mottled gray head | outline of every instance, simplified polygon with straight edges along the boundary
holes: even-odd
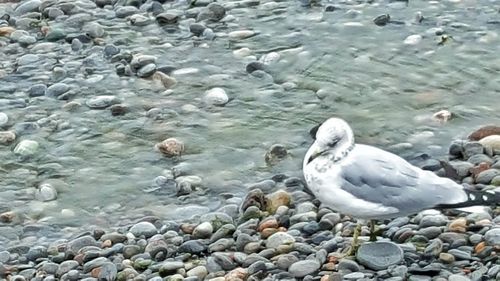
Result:
[[[348,124],[343,120],[339,118],[330,118],[320,125],[316,133],[314,142],[309,149],[304,160],[304,165],[306,165],[320,155],[323,155],[329,153],[335,154],[338,152],[343,152],[351,148],[354,143],[354,139],[352,130]]]

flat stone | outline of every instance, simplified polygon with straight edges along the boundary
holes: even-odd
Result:
[[[120,101],[116,96],[108,95],[101,95],[103,96],[98,96],[90,98],[86,101],[86,105],[90,108],[95,109],[103,109],[108,107],[112,105],[120,103]]]
[[[487,244],[491,246],[500,246],[500,228],[494,228],[489,230],[485,233],[484,238]]]
[[[301,260],[303,261],[298,261],[294,263],[289,267],[288,271],[293,277],[300,278],[313,273],[319,270],[320,266],[319,262],[315,260]]]
[[[295,242],[295,238],[289,234],[285,232],[277,232],[268,237],[266,241],[266,247],[269,248],[277,248],[282,245],[289,245],[294,243]]]
[[[356,256],[358,262],[365,266],[374,270],[383,270],[388,268],[389,266],[401,263],[404,257],[403,255],[403,251],[397,244],[390,242],[376,242],[374,243],[366,243],[361,245],[358,250]]]

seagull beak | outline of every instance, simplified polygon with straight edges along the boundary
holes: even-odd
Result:
[[[309,149],[307,153],[305,158],[306,160],[306,165],[313,161],[313,160],[324,152],[324,151],[320,149],[316,142],[314,142]]]

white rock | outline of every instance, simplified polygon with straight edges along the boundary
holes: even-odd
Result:
[[[194,175],[190,175],[188,176],[180,176],[175,179],[177,183],[180,183],[184,181],[188,182],[194,187],[201,186],[202,182],[202,178],[198,176]]]
[[[486,148],[490,148],[496,150],[500,150],[500,135],[491,135],[486,137],[485,137],[478,141]]]
[[[38,142],[31,140],[22,140],[14,149],[14,153],[21,156],[29,156],[34,155],[37,151],[39,147],[39,146]]]
[[[8,115],[2,112],[0,112],[0,127],[1,127],[7,124],[9,120]]]
[[[251,55],[252,51],[248,48],[244,47],[233,51],[233,55],[238,58],[242,58]]]
[[[261,62],[268,65],[271,64],[276,63],[280,58],[280,54],[276,52],[271,52],[269,53],[264,55],[258,60]]]
[[[225,105],[229,100],[228,96],[225,91],[224,89],[218,87],[207,90],[205,94],[204,101],[208,104],[212,105],[221,106]]]
[[[38,189],[35,194],[35,198],[40,201],[44,202],[56,200],[57,198],[57,192],[53,186],[52,188],[52,185],[46,183],[41,185],[40,185]]]
[[[284,232],[278,232],[271,235],[271,236],[267,238],[266,245],[267,248],[276,248],[281,245],[288,245],[294,243],[295,241],[294,237]]]
[[[256,33],[254,31],[250,30],[240,30],[238,31],[234,31],[229,33],[228,36],[229,38],[234,39],[245,39],[254,36]]]
[[[208,238],[212,235],[213,231],[213,227],[211,223],[209,222],[204,222],[200,224],[193,230],[193,236],[196,238]]]
[[[411,35],[406,38],[403,43],[407,45],[415,45],[421,42],[422,38],[422,36],[417,34],[413,35]]]
[[[68,217],[73,217],[75,216],[75,212],[73,210],[69,209],[63,209],[61,210],[61,214],[63,217],[70,218]]]
[[[433,118],[438,121],[444,123],[450,120],[452,116],[452,114],[450,111],[446,110],[442,110],[433,114]]]

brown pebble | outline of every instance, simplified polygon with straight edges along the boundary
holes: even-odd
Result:
[[[259,233],[260,232],[265,229],[268,228],[278,228],[279,226],[279,225],[276,219],[272,218],[271,219],[263,220],[265,221],[261,222],[258,228]]]
[[[109,240],[105,240],[101,245],[101,248],[108,248],[112,246],[112,241],[108,239]]]
[[[485,137],[492,135],[500,135],[500,126],[489,125],[480,128],[472,133],[468,136],[468,139],[473,141],[477,141]]]
[[[101,270],[101,268],[99,267],[97,267],[91,270],[91,277],[98,278],[100,274]]]
[[[487,244],[483,241],[479,243],[474,247],[474,252],[477,254],[481,252],[485,249],[486,245]]]
[[[17,217],[17,215],[12,211],[6,211],[8,212],[1,213],[0,216],[0,222],[5,223],[10,223],[14,221]]]
[[[184,151],[184,144],[180,141],[174,138],[169,138],[155,145],[155,147],[164,155],[168,157],[181,156],[181,155]]]
[[[236,268],[234,269],[225,275],[225,280],[227,281],[246,280],[248,273],[246,269],[242,268]]]
[[[16,29],[12,27],[8,26],[3,26],[5,27],[0,27],[0,36],[10,36],[15,30],[16,32]]]
[[[335,270],[336,266],[336,264],[332,262],[327,262],[329,263],[325,263],[322,267],[323,270],[331,271]]]
[[[279,232],[279,230],[275,228],[266,228],[261,231],[261,238],[265,239],[272,235],[273,234]]]
[[[480,164],[474,167],[469,170],[475,180],[476,176],[477,178],[477,175],[484,171],[489,169],[490,168],[490,164],[486,162],[481,162]]]
[[[453,232],[464,233],[466,232],[467,228],[467,222],[466,218],[461,217],[457,219],[456,219],[449,224],[448,229]]]
[[[180,225],[180,229],[186,234],[192,234],[193,232],[196,227],[196,226],[197,225],[193,224],[184,223]]]
[[[81,265],[85,264],[84,263],[84,254],[82,253],[80,253],[76,255],[74,255],[76,256],[72,259],[76,261]]]

